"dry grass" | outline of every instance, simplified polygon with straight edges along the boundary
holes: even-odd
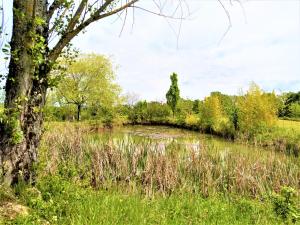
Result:
[[[108,188],[112,185],[120,185],[130,188],[134,187],[151,196],[157,192],[168,194],[176,190],[181,190],[201,193],[204,197],[218,193],[231,193],[255,197],[260,197],[272,190],[279,191],[282,186],[289,186],[300,191],[300,168],[299,159],[279,153],[269,151],[262,154],[255,152],[251,154],[242,154],[238,152],[220,151],[208,146],[203,145],[199,146],[199,150],[174,144],[167,146],[163,152],[156,143],[147,142],[143,143],[131,139],[125,140],[102,140],[92,135],[88,127],[81,128],[77,126],[64,124],[64,126],[56,126],[55,132],[52,129],[45,133],[41,155],[44,174],[56,173],[64,169],[64,174],[69,174],[72,179],[87,180],[94,188]]]

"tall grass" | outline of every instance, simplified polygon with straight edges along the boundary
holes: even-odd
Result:
[[[300,166],[299,159],[272,151],[244,154],[240,152],[216,149],[214,145],[202,144],[198,146],[185,146],[174,143],[162,146],[156,142],[148,140],[138,141],[129,137],[125,139],[118,139],[110,137],[102,138],[97,135],[92,135],[88,127],[64,124],[63,126],[56,126],[55,132],[51,131],[45,133],[41,151],[41,176],[51,174],[63,174],[66,178],[80,181],[95,188],[107,189],[115,187],[121,187],[131,191],[137,191],[152,196],[159,192],[166,196],[177,191],[183,191],[191,193],[198,193],[206,197],[221,193],[226,194],[237,194],[257,198],[262,197],[270,191],[278,191],[284,186],[289,186],[298,191],[300,190]]]

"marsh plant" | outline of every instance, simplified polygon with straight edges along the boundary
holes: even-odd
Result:
[[[106,135],[91,132],[89,126],[65,125],[56,127],[56,132],[46,132],[41,150],[41,160],[40,164],[41,176],[52,174],[61,174],[68,179],[77,180],[97,188],[124,187],[130,191],[139,191],[151,196],[156,193],[168,195],[175,191],[183,190],[192,193],[198,193],[206,197],[212,195],[220,193],[228,194],[233,193],[258,198],[271,191],[279,192],[283,186],[289,186],[298,192],[300,188],[300,168],[299,159],[273,151],[255,152],[248,154],[236,151],[231,151],[227,149],[219,149],[215,146],[205,142],[201,143],[183,145],[173,141],[162,143],[156,140],[143,138],[137,139],[130,136],[124,136],[120,138],[110,134]]]

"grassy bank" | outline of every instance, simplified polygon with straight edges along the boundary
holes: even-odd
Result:
[[[24,215],[18,214],[10,220],[4,216],[0,221],[6,224],[137,224],[280,224],[284,222],[292,223],[296,216],[299,198],[295,196],[290,198],[279,192],[287,186],[298,196],[300,188],[300,163],[298,158],[272,151],[229,151],[204,143],[194,148],[173,143],[168,144],[163,151],[157,142],[145,139],[119,138],[109,135],[102,135],[102,128],[97,130],[87,124],[73,123],[51,123],[46,130],[40,150],[40,161],[36,168],[39,175],[36,186],[32,187],[21,184],[5,193],[0,192],[0,212],[7,208],[6,202],[13,202],[27,207],[28,214]]]
[[[208,198],[204,198],[200,195],[196,194],[180,192],[167,196],[157,195],[150,198],[135,192],[126,193],[119,190],[95,190],[81,186],[77,183],[67,181],[57,176],[53,177],[50,176],[39,181],[37,188],[23,187],[17,187],[19,201],[26,204],[30,209],[28,216],[20,216],[11,221],[6,221],[6,224],[86,224],[94,225],[101,224],[169,224],[257,224],[279,224],[283,221],[274,214],[271,202],[267,201],[262,202],[236,196],[224,197],[226,196],[216,196]]]

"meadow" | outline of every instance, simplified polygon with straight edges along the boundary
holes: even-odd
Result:
[[[292,132],[299,133],[300,133],[300,121],[284,120],[279,119],[277,122],[277,126],[281,128],[283,128]]]

